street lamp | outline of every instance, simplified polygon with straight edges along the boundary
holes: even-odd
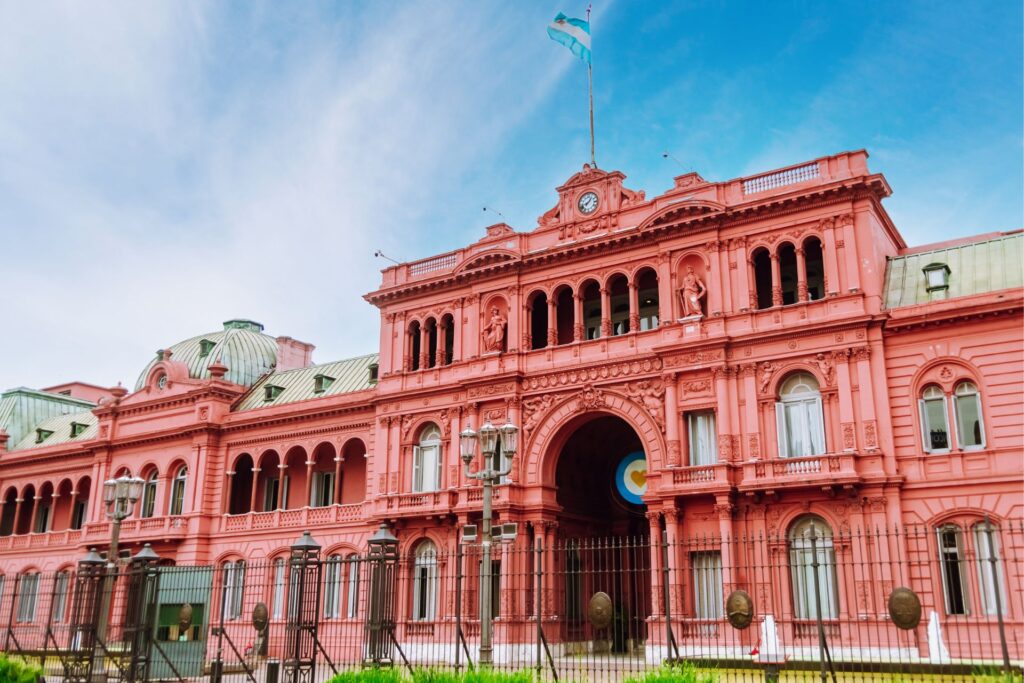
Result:
[[[480,593],[481,639],[479,661],[481,666],[490,666],[492,662],[492,610],[491,583],[492,503],[493,485],[511,472],[513,459],[517,450],[518,428],[510,422],[497,429],[488,420],[476,433],[469,424],[460,434],[460,452],[467,478],[481,481],[483,485],[481,589]],[[470,471],[470,465],[476,453],[478,441],[483,458],[483,467],[474,473]],[[508,459],[508,465],[503,470],[500,460],[502,455]],[[499,458],[496,463],[495,456]]]
[[[102,681],[106,679],[104,651],[107,632],[111,595],[113,591],[117,573],[118,550],[120,530],[122,521],[131,515],[135,505],[142,494],[145,482],[140,478],[126,475],[105,481],[103,485],[103,498],[106,508],[106,516],[112,520],[111,540],[106,565],[106,575],[102,591],[99,618],[96,630],[96,645],[94,659],[99,664],[93,668],[101,673]]]

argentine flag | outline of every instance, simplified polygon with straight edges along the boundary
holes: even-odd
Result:
[[[560,12],[547,28],[547,33],[551,39],[569,48],[573,54],[587,63],[591,64],[591,39],[589,22],[576,18],[570,18]]]

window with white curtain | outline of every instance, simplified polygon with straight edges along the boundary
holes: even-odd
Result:
[[[55,578],[54,593],[53,618],[55,622],[63,622],[65,618],[66,612],[70,580],[70,574],[66,571],[60,571]]]
[[[328,618],[336,618],[340,616],[340,601],[342,581],[341,565],[341,557],[336,554],[330,556],[324,566],[323,579],[323,617]]]
[[[183,514],[184,501],[187,478],[187,466],[181,466],[178,469],[172,482],[169,510],[169,515],[179,515]]]
[[[144,485],[140,515],[142,518],[151,518],[154,514],[158,480],[158,472],[154,469],[147,477]]]
[[[416,548],[413,578],[413,603],[412,616],[413,620],[429,621],[435,619],[436,609],[435,604],[436,600],[437,570],[436,549],[433,543],[429,541],[424,541]]]
[[[273,564],[273,581],[272,618],[279,619],[284,616],[284,608],[286,596],[285,588],[286,584],[285,576],[286,570],[286,564],[284,558],[277,558]]]
[[[835,619],[838,615],[838,599],[835,556],[831,528],[821,517],[809,515],[801,518],[791,527],[789,536],[794,615],[798,619],[817,619],[819,606],[822,619]]]
[[[824,454],[825,448],[822,402],[818,384],[814,377],[808,373],[796,373],[788,378],[781,387],[779,400],[776,404],[776,413],[779,451],[780,457],[799,457]]]
[[[353,553],[346,558],[348,575],[347,576],[346,615],[349,618],[355,618],[358,612],[359,590],[359,571],[360,565],[358,555]]]
[[[923,389],[919,403],[924,451],[931,453],[948,451],[950,446],[946,397],[941,388],[935,385],[931,385]]]
[[[435,491],[440,488],[441,476],[441,434],[437,426],[432,424],[424,428],[418,445],[414,447],[412,487],[413,492],[426,492]]]
[[[717,453],[715,415],[714,411],[687,412],[687,425],[689,449],[689,462],[690,466],[711,465],[717,463]]]
[[[1007,602],[1002,570],[1002,560],[1000,552],[998,528],[990,523],[981,522],[974,525],[973,529],[981,606],[983,613],[987,615],[996,615],[1001,611],[1005,617],[1007,609]]]
[[[712,620],[722,618],[724,614],[723,607],[723,592],[722,559],[721,553],[717,551],[691,552],[691,563],[693,578],[692,582],[694,594],[694,610],[696,618]]]
[[[969,607],[962,531],[958,525],[948,524],[937,528],[937,536],[940,568],[942,579],[945,606],[947,615],[965,615],[969,613]]]
[[[980,396],[976,385],[969,381],[962,381],[956,387],[954,393],[954,407],[956,416],[957,438],[958,446],[963,449],[985,448],[985,441]]]
[[[244,590],[245,568],[245,561],[226,562],[223,568],[223,594],[224,616],[229,619],[238,619],[241,615]]]
[[[18,601],[16,621],[22,623],[32,623],[35,619],[38,593],[39,577],[39,573],[22,574],[18,587]]]
[[[333,471],[317,471],[312,473],[312,487],[310,507],[324,507],[334,504],[335,474]]]

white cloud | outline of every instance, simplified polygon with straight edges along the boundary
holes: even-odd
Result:
[[[377,246],[413,259],[438,236],[423,233],[423,219],[458,192],[456,181],[477,163],[494,155],[512,130],[550,91],[571,60],[552,65],[542,40],[524,50],[523,31],[537,32],[535,17],[508,8],[497,21],[464,5],[404,4],[388,15],[303,16],[287,22],[258,5],[242,16],[220,14],[206,5],[157,4],[69,5],[0,7],[0,87],[7,94],[0,102],[0,216],[6,327],[0,346],[0,362],[0,388],[80,379],[104,384],[130,381],[157,347],[212,329],[231,316],[260,319],[272,334],[285,334],[318,344],[318,361],[376,349],[378,316],[360,295],[378,285],[381,263],[370,256]]]

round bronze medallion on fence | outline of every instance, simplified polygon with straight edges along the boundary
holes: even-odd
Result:
[[[910,630],[916,628],[921,621],[922,607],[919,599],[914,591],[906,587],[897,587],[891,593],[888,602],[888,609],[894,625],[903,630]]]
[[[181,632],[187,631],[191,627],[193,618],[193,606],[189,603],[185,603],[180,606],[178,613],[178,625]]]
[[[255,630],[262,631],[267,627],[269,618],[268,609],[265,603],[259,602],[254,607],[252,615],[252,624]]]
[[[597,592],[592,597],[589,603],[588,614],[591,625],[596,629],[601,629],[605,628],[611,623],[612,617],[612,602],[610,597],[605,592]]]
[[[728,597],[726,603],[726,611],[728,620],[733,627],[740,630],[746,629],[751,625],[754,614],[754,608],[752,600],[748,593],[742,590],[735,590]]]

